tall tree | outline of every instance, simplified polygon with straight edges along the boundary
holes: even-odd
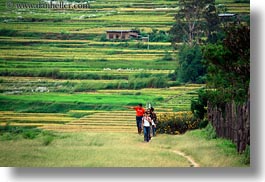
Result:
[[[205,9],[211,4],[214,4],[214,0],[179,0],[179,10],[175,16],[174,18],[176,22],[173,26],[170,31],[172,36],[172,42],[173,44],[177,42],[184,42],[191,46],[192,46],[197,43],[199,43],[201,37],[206,34],[205,27],[206,29],[206,23],[204,17],[205,13]]]
[[[218,41],[218,34],[222,33],[221,29],[220,28],[220,23],[218,15],[218,9],[212,4],[210,4],[206,6],[204,12],[204,17],[206,21],[206,25],[207,39],[208,39],[207,42],[214,43]]]

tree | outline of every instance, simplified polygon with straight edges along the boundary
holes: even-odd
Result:
[[[207,79],[207,86],[215,89],[216,93],[214,97],[219,97],[215,100],[229,101],[234,100],[238,102],[244,101],[248,97],[250,78],[250,27],[247,25],[239,25],[235,27],[233,23],[226,31],[226,36],[223,42],[219,42],[215,44],[208,44],[204,49],[204,57],[207,61],[208,68]]]
[[[179,10],[175,16],[174,18],[176,22],[175,23],[171,29],[170,32],[172,36],[172,41],[173,45],[177,42],[184,42],[191,46],[192,46],[197,43],[199,43],[202,36],[205,35],[206,24],[204,18],[205,8],[211,4],[214,4],[214,0],[179,0]]]
[[[212,4],[210,4],[206,6],[204,12],[204,17],[206,21],[206,26],[207,38],[207,42],[214,43],[218,41],[218,34],[221,34],[222,32],[220,28],[220,23],[218,15],[218,11],[216,7]]]
[[[204,76],[206,72],[206,68],[205,67],[202,63],[203,58],[202,53],[202,51],[199,45],[194,45],[196,46],[191,47],[186,44],[185,44],[181,46],[179,53],[179,67],[177,71],[177,76],[181,82],[204,83],[203,75]]]
[[[176,21],[170,31],[173,46],[176,48],[176,42],[183,42],[184,44],[180,47],[179,52],[178,67],[175,71],[179,81],[184,82],[200,83],[204,83],[204,76],[206,72],[205,67],[202,62],[203,61],[201,49],[199,45],[202,41],[203,38],[207,38],[215,39],[207,35],[215,35],[212,33],[216,30],[218,23],[218,18],[214,4],[214,0],[179,0],[179,10],[175,16],[175,21]]]

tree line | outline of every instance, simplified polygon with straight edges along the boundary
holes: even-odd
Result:
[[[215,0],[179,0],[179,10],[174,17],[175,21],[170,31],[172,44],[174,49],[178,50],[178,58],[177,67],[175,71],[175,78],[184,83],[188,82],[195,83],[206,83],[206,88],[200,91],[198,99],[192,101],[191,108],[196,118],[202,121],[208,120],[207,113],[207,106],[216,107],[225,117],[225,107],[230,103],[234,103],[239,106],[240,104],[244,105],[249,99],[250,71],[250,29],[249,14],[244,16],[228,13],[225,6],[215,5]],[[219,16],[221,12],[223,17]],[[214,110],[212,107],[210,110]]]

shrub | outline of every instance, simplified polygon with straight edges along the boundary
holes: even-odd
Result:
[[[10,125],[8,122],[5,126],[0,126],[0,134],[1,140],[10,140],[15,139],[20,136],[21,136],[26,139],[34,139],[40,134],[41,130],[36,128],[31,127],[27,127],[11,126]]]
[[[198,127],[199,121],[194,118],[191,112],[177,112],[175,113],[168,113],[158,114],[158,119],[157,130],[159,133],[174,134],[182,134],[186,132],[188,130],[197,129]]]
[[[18,127],[10,126],[10,122],[7,122],[6,125],[2,126],[0,126],[0,140],[13,140],[17,138],[18,134],[22,133],[23,130],[22,129]]]
[[[200,120],[198,127],[201,129],[206,127],[208,125],[209,121],[206,119],[202,119],[204,120]]]
[[[198,94],[198,98],[197,99],[193,99],[191,102],[191,110],[195,117],[196,118],[201,119],[199,120],[203,120],[205,117],[207,113],[207,108],[206,110],[207,104],[208,96],[205,90],[204,89],[200,89],[202,90],[199,90]]]
[[[45,146],[49,145],[54,139],[55,136],[57,136],[53,133],[49,131],[43,131],[39,129],[30,127],[23,127],[11,126],[8,124],[4,125],[6,126],[0,126],[0,141],[13,140],[17,139],[23,137],[21,138],[28,139],[34,139],[38,137],[42,137],[43,136],[42,144]]]
[[[34,139],[39,135],[39,131],[35,129],[36,130],[30,129],[25,129],[22,134],[23,138],[28,139]]]
[[[141,36],[144,37],[145,37],[149,35],[149,41],[152,42],[169,42],[170,40],[170,34],[169,36],[168,32],[161,30],[156,29],[152,29],[152,32],[147,33],[143,31],[141,32]]]
[[[106,34],[102,34],[100,37],[99,41],[104,42],[109,40],[106,38]]]
[[[45,136],[43,139],[43,144],[44,146],[48,146],[54,139],[53,136],[47,135],[49,136]]]
[[[11,133],[7,132],[0,135],[0,141],[12,140],[16,138],[16,136]]]
[[[210,122],[205,129],[206,134],[206,138],[209,139],[216,139],[217,137],[217,135],[215,129]]]

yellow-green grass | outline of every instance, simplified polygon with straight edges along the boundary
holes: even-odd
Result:
[[[80,28],[72,29],[68,32],[70,33],[83,34],[83,33],[92,34],[102,34],[102,35],[106,34],[106,31],[109,30],[119,30],[122,28],[120,27],[98,27],[94,28]],[[158,27],[157,29],[159,30],[168,31],[170,30],[170,26],[166,26],[164,27]],[[152,28],[146,27],[148,28],[143,27],[143,29],[141,26],[141,30],[147,32],[152,32],[153,26]],[[133,28],[131,27],[126,27],[128,26],[124,27],[123,25],[122,30],[130,30]]]
[[[5,49],[7,49],[7,50],[1,50],[2,54],[6,54],[7,52],[8,48],[9,49],[17,49],[21,55],[23,52],[21,51],[27,52],[25,51],[30,51],[30,50],[35,52],[39,51],[40,52],[48,52],[52,53],[57,52],[68,52],[70,49],[71,51],[72,52],[81,52],[88,53],[93,52],[96,54],[100,53],[111,54],[133,54],[131,55],[138,54],[162,54],[166,51],[162,50],[147,50],[147,48],[141,49],[126,49],[126,47],[119,49],[111,47],[109,47],[98,49],[98,47],[93,47],[95,46],[90,47],[88,44],[86,48],[74,47],[54,47],[51,45],[47,44],[47,45],[33,47],[29,45],[27,46],[25,45],[24,47],[18,46],[4,46]],[[68,44],[67,44],[68,46],[70,45]]]
[[[165,88],[146,88],[139,90],[121,90],[123,89],[115,90],[100,90],[96,91],[99,93],[106,94],[113,94],[117,93],[124,94],[136,94],[138,93],[157,96],[158,95],[164,97],[173,97],[182,96],[186,94],[192,93],[192,92],[196,93],[197,91],[205,86],[204,84],[198,84],[190,86],[188,84],[184,86],[173,87]]]
[[[177,150],[181,151],[187,155],[192,157],[201,167],[245,167],[249,166],[242,163],[243,156],[238,154],[237,153],[234,144],[230,141],[222,139],[215,139],[209,140],[204,137],[205,131],[203,130],[195,130],[193,131],[187,131],[184,135],[180,135],[168,137],[168,135],[159,135],[159,143],[155,140],[151,142],[156,142],[162,148],[167,148],[173,150]]]
[[[244,156],[237,154],[235,147],[224,150],[224,147],[219,147],[223,140],[207,140],[198,135],[201,131],[197,131],[188,132],[184,135],[173,136],[171,135],[159,135],[148,143],[143,143],[143,135],[139,135],[135,133],[128,132],[118,133],[85,132],[65,133],[57,133],[52,142],[48,146],[43,145],[44,137],[41,136],[36,139],[32,140],[22,138],[9,141],[0,141],[0,166],[31,167],[190,167],[191,163],[185,158],[175,153],[174,151],[181,151],[193,158],[201,167],[248,167],[241,162]]]
[[[122,42],[104,41],[85,40],[68,40],[50,39],[41,38],[43,39],[27,37],[14,37],[4,36],[0,36],[0,40],[5,41],[7,41],[13,43],[17,42],[18,43],[25,43],[23,42],[32,43],[52,43],[71,44],[75,44],[80,43],[78,44],[99,45],[120,45],[121,43]],[[149,42],[150,45],[168,46],[172,46],[170,42]],[[134,42],[129,42],[129,44],[135,44],[139,43],[136,41],[132,41]],[[108,28],[103,28],[106,30],[108,30]],[[179,45],[181,44],[180,42]]]
[[[52,125],[54,126],[49,125],[45,126],[44,124],[41,128],[43,129],[67,132],[78,131],[101,132],[134,132],[136,127],[135,126],[135,116],[134,112],[128,111],[129,112],[123,111],[112,111],[114,112],[108,111],[110,112],[99,112],[91,113],[87,116],[85,116],[79,119],[74,120],[71,122],[64,125]]]
[[[94,114],[98,113],[102,114],[106,114],[107,111],[101,110],[71,110],[67,113],[81,113]],[[127,114],[131,115],[132,113],[133,112],[125,111],[111,111],[111,113],[118,113],[123,115]]]
[[[130,49],[125,47],[118,49],[114,47],[109,46],[110,47],[101,47],[99,50],[98,47],[92,46],[89,45],[89,43],[85,44],[72,44],[69,43],[65,44],[40,44],[33,47],[32,45],[24,45],[23,47],[20,45],[8,45],[10,46],[4,45],[0,46],[1,48],[5,48],[6,50],[1,50],[2,54],[5,54],[7,50],[11,49],[15,49],[21,51],[31,51],[52,52],[67,52],[71,49],[71,52],[84,52],[89,53],[93,52],[98,54],[99,52],[104,53],[109,55],[112,54],[133,54],[131,55],[138,54],[164,54],[165,50],[158,49],[154,49],[140,48],[137,49],[133,48]],[[130,44],[134,45],[137,43],[131,42],[127,43]],[[26,42],[28,41],[22,43],[28,44],[32,43],[34,42]],[[148,44],[151,45],[164,45],[162,44]],[[172,50],[168,50],[169,53],[172,53]],[[81,48],[80,45],[84,45]],[[58,46],[63,46],[61,47],[56,47]],[[69,46],[67,47],[62,47],[64,46]],[[103,44],[105,43],[101,43],[101,45]],[[144,44],[147,45],[147,43]],[[166,45],[168,44],[163,44]]]
[[[22,127],[42,127],[44,124],[44,123],[25,123],[11,122],[9,120],[8,124],[9,126]],[[7,123],[4,123],[0,122],[0,126],[7,126]],[[49,125],[47,124],[45,124],[45,125]]]
[[[130,15],[122,14],[124,15],[122,15],[104,16],[96,18],[91,18],[93,21],[93,19],[96,20],[110,21],[129,22],[163,22],[173,22],[173,17],[161,16],[160,15],[158,19],[157,16],[143,15],[139,15],[135,14],[134,16]]]
[[[159,89],[150,89],[128,90],[100,90],[92,92],[84,93],[66,94],[68,93],[23,93],[20,95],[13,95],[1,94],[1,99],[4,103],[9,102],[19,103],[23,105],[22,103],[26,102],[37,103],[44,103],[65,104],[69,104],[78,106],[80,104],[87,104],[91,107],[97,106],[101,111],[100,106],[107,106],[113,108],[110,110],[125,110],[124,105],[128,105],[151,102],[157,111],[178,111],[185,110],[185,111],[190,109],[190,104],[192,99],[196,99],[197,95],[197,91],[205,85],[197,85],[187,86],[189,85],[180,87]],[[71,112],[70,115],[78,117],[85,116],[87,113],[77,113]],[[24,108],[24,110],[31,109],[28,111],[33,112],[31,108]],[[15,107],[20,111],[23,108],[19,107]],[[9,106],[7,107],[14,108],[13,106]],[[4,108],[6,111],[6,107],[1,107]],[[90,112],[89,114],[94,114]],[[24,105],[28,107],[28,105]]]
[[[125,12],[166,12],[166,13],[171,12],[175,12],[179,9],[177,8],[143,8],[145,7],[139,8],[141,7],[137,8],[135,7],[131,8],[127,7],[129,8],[119,8],[120,11]]]
[[[115,69],[107,70],[77,70],[75,71],[73,70],[69,72],[75,72],[90,73],[94,73],[100,75],[107,73],[110,73],[112,75],[125,75],[139,73],[148,73],[153,74],[157,73],[166,74],[170,73],[174,70],[159,70],[149,69],[145,69],[139,68],[141,69],[135,69],[127,70],[127,68],[123,69],[119,69],[119,68],[117,69],[113,68]],[[66,71],[61,71],[64,72]]]
[[[85,23],[81,23],[65,22],[69,25],[68,26],[62,25],[64,24],[52,23],[54,24],[49,23],[45,23],[45,25],[41,23],[35,23],[21,22],[19,27],[15,24],[9,23],[11,24],[5,24],[0,22],[1,28],[4,29],[10,29],[18,31],[21,33],[45,33],[47,34],[52,33],[63,34],[63,32],[67,34],[71,33],[76,34],[83,34],[98,35],[106,33],[106,30],[110,30],[121,29],[121,28],[114,27],[110,25],[100,25],[103,27],[99,27],[92,24],[92,25]],[[170,29],[170,25],[166,24],[164,26],[162,21],[162,25],[159,25],[159,22],[152,22],[153,24],[157,24],[157,26],[153,26],[147,27],[143,24],[135,25],[138,27],[147,32],[151,32],[153,28],[160,30],[168,31]],[[123,22],[124,24],[123,29],[132,29],[132,24],[131,26],[129,20],[126,25],[125,23],[127,22]],[[173,19],[172,17],[169,19]],[[98,20],[94,20],[95,22]]]
[[[96,111],[88,111],[84,113],[90,114],[79,119],[73,118],[68,116],[68,114],[40,113],[18,113],[10,111],[0,111],[0,124],[3,126],[7,124],[7,123],[12,126],[33,126],[48,130],[63,131],[74,131],[78,132],[81,131],[98,132],[96,131],[105,132],[123,132],[128,131],[133,132],[135,129],[135,116],[134,112],[128,111],[112,111],[114,112],[106,111],[108,112],[100,111],[102,112]],[[70,111],[69,114],[75,112],[79,112],[77,111]]]
[[[136,133],[137,128],[133,126],[128,126],[112,125],[114,126],[95,125],[91,126],[91,125],[80,124],[70,125],[64,125],[55,124],[51,125],[43,125],[38,128],[51,131],[62,132],[85,132],[94,133],[98,132],[109,133]]]
[[[84,80],[72,79],[56,79],[40,77],[24,77],[6,76],[0,76],[0,79],[5,83],[17,83],[17,84],[22,82],[23,83],[60,83],[111,83],[124,82],[128,82],[128,80],[122,79],[104,80],[98,80],[88,79]]]
[[[124,133],[109,134],[103,133],[84,133],[78,133],[60,134],[64,138],[55,140],[48,146],[43,147],[41,138],[38,140],[25,140],[13,141],[11,146],[8,141],[3,141],[0,143],[1,147],[0,162],[1,166],[17,166],[24,167],[28,166],[35,167],[71,167],[147,167],[164,167],[183,166],[188,168],[189,164],[185,159],[170,152],[164,149],[160,149],[142,142],[143,138],[134,134]],[[10,156],[6,154],[10,152]],[[154,154],[150,156],[153,152]]]
[[[25,49],[26,50],[19,49],[15,51],[12,50],[14,49],[1,50],[0,58],[5,59],[11,59],[15,60],[16,58],[23,59],[56,59],[70,59],[75,60],[82,59],[91,60],[106,59],[110,61],[115,61],[119,60],[124,61],[130,60],[131,61],[154,60],[161,59],[164,55],[162,52],[157,54],[147,54],[149,53],[141,54],[133,53],[132,55],[131,53],[125,54],[111,54],[111,55],[104,53],[104,50],[101,50],[95,49],[93,53],[91,49],[90,48],[89,52],[85,51],[89,49],[76,50],[79,48],[74,49],[74,50],[70,48],[62,48],[57,50],[55,49],[48,49],[44,50],[38,49],[29,50]],[[91,54],[88,53],[90,52]]]
[[[19,123],[26,123],[30,124],[31,123],[42,123],[40,124],[47,123],[66,123],[71,121],[75,119],[75,118],[70,117],[66,114],[62,114],[58,113],[59,114],[53,113],[18,113],[10,111],[0,111],[0,123],[14,122]]]

